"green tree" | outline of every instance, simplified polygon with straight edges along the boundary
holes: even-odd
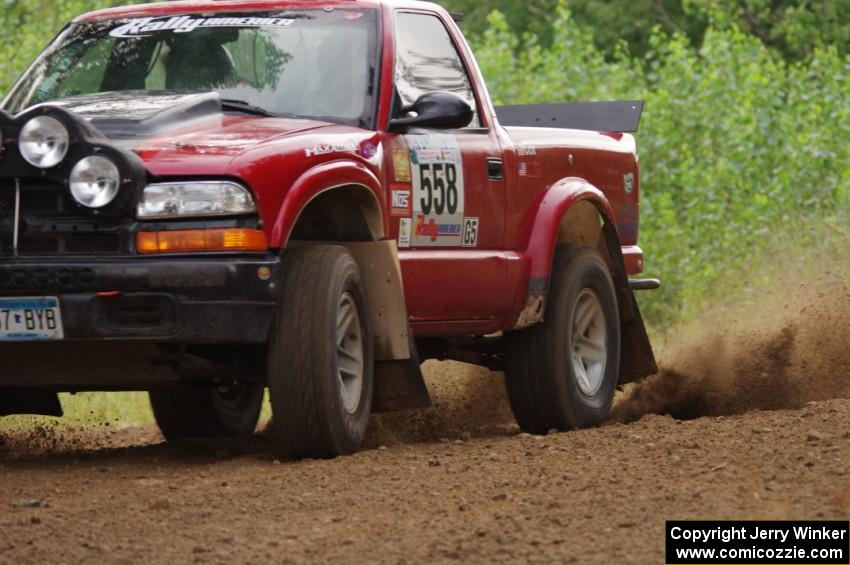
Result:
[[[449,9],[465,13],[464,29],[471,34],[482,34],[488,27],[487,17],[494,8],[504,14],[511,30],[521,37],[526,32],[533,33],[544,46],[551,45],[558,8],[569,8],[576,24],[592,32],[597,47],[610,57],[626,42],[631,53],[642,56],[650,50],[649,42],[653,29],[658,29],[669,35],[678,34],[686,36],[694,46],[700,45],[710,22],[721,27],[733,24],[746,32],[759,38],[764,45],[778,50],[786,59],[795,60],[811,55],[816,48],[832,45],[842,54],[850,52],[850,4],[847,0],[530,0],[523,2],[508,0],[445,0],[441,3]]]
[[[685,0],[689,12],[702,19],[711,18],[717,22],[737,24],[744,31],[759,38],[764,44],[778,50],[789,59],[799,59],[813,54],[816,49],[831,46],[843,54],[850,52],[850,28],[847,24],[850,19],[850,2],[843,0],[737,0],[730,2],[719,0]]]
[[[532,35],[519,40],[510,30],[507,17],[497,12],[490,17],[488,32],[473,40],[482,69],[499,103],[513,104],[641,97],[648,103],[638,140],[642,173],[642,243],[646,249],[648,273],[665,279],[664,290],[644,299],[649,321],[658,327],[695,315],[716,296],[716,288],[729,289],[729,281],[746,281],[774,258],[777,248],[794,257],[812,256],[820,249],[832,253],[838,264],[850,264],[850,132],[850,60],[833,48],[815,49],[807,60],[788,63],[759,39],[734,26],[710,27],[700,48],[695,48],[686,36],[653,31],[649,39],[651,56],[646,59],[630,57],[619,51],[608,57],[594,45],[592,36],[563,11],[553,20],[553,44],[545,49]]]

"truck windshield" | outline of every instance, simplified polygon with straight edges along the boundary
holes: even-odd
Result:
[[[374,116],[378,18],[374,9],[331,9],[266,12],[174,15],[74,24],[61,33],[11,90],[2,106],[13,114],[39,103],[61,100],[66,97],[120,91],[142,91],[152,93],[218,92],[222,99],[238,102],[225,107],[234,111],[247,107],[274,115],[307,117],[360,126],[371,125]]]

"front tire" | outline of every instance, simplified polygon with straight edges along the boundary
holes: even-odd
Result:
[[[316,458],[327,459],[356,452],[362,444],[371,411],[374,374],[373,343],[370,330],[366,296],[356,262],[345,247],[329,245],[315,245],[291,249],[284,253],[282,293],[276,321],[269,344],[268,375],[274,423],[281,453],[291,459]]]
[[[564,431],[601,425],[609,415],[618,379],[620,358],[620,324],[617,300],[609,269],[599,253],[591,247],[582,245],[564,245],[557,248],[544,324],[507,335],[506,383],[512,409],[521,428],[528,433],[544,434],[553,429]]]
[[[168,441],[203,438],[236,438],[250,436],[255,432],[261,411],[265,389],[259,385],[235,385],[225,388],[190,388],[171,390],[157,390],[149,392],[149,396],[155,419],[162,433]]]

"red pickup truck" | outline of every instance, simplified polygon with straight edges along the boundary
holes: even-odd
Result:
[[[654,372],[655,361],[633,291],[658,287],[658,281],[633,279],[643,270],[643,253],[637,245],[640,183],[634,132],[643,106],[636,102],[494,108],[473,55],[450,14],[434,3],[408,0],[192,0],[111,9],[80,16],[57,36],[6,95],[0,117],[0,415],[34,413],[61,416],[58,392],[149,390],[154,415],[166,439],[253,434],[268,387],[280,452],[291,457],[332,457],[358,450],[372,412],[419,408],[431,402],[419,367],[426,359],[454,359],[505,372],[511,405],[522,429],[536,434],[598,425],[606,419],[616,387]]]

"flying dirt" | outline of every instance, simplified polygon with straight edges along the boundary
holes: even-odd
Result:
[[[660,373],[630,388],[617,405],[614,415],[616,421],[634,421],[648,414],[669,414],[680,419],[739,414],[754,410],[800,409],[808,402],[850,397],[850,292],[845,277],[834,275],[817,281],[792,283],[782,288],[759,292],[756,300],[749,304],[706,314],[697,326],[684,333],[686,337],[666,348]]]
[[[0,455],[0,564],[54,561],[304,563],[318,561],[386,563],[461,562],[663,563],[664,522],[669,519],[846,519],[850,507],[850,361],[846,337],[850,328],[850,292],[846,277],[832,276],[774,293],[755,293],[752,300],[714,311],[663,349],[661,373],[621,393],[611,422],[603,428],[537,437],[521,434],[512,420],[500,375],[451,363],[430,363],[425,367],[436,407],[418,413],[374,417],[365,452],[337,460],[290,463],[273,459],[270,441],[261,433],[249,442],[198,442],[164,445],[155,427],[78,429],[58,427],[5,432]]]

